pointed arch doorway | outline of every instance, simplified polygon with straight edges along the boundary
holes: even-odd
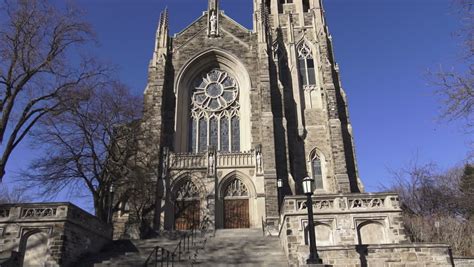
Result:
[[[228,183],[224,190],[224,199],[223,203],[224,211],[224,229],[246,228],[250,228],[249,207],[249,192],[247,187],[242,182],[240,179],[235,178],[229,183]]]
[[[191,180],[185,180],[178,188],[175,193],[174,214],[174,229],[183,231],[185,230],[198,229],[200,224],[200,197],[199,190]]]

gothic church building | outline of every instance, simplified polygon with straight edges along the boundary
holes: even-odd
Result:
[[[358,176],[345,94],[339,82],[337,65],[333,57],[331,39],[326,26],[320,2],[316,0],[260,1],[254,0],[254,30],[248,30],[226,15],[219,7],[219,1],[209,1],[208,10],[188,27],[170,38],[168,31],[168,15],[166,11],[162,14],[157,33],[155,50],[149,68],[149,80],[145,93],[145,108],[144,123],[153,133],[153,141],[160,144],[163,177],[157,177],[169,181],[171,196],[195,203],[187,206],[195,210],[181,213],[184,217],[174,218],[173,206],[165,212],[163,227],[171,229],[186,229],[190,224],[188,216],[192,214],[197,221],[211,220],[211,228],[260,228],[262,219],[269,225],[277,224],[279,216],[279,200],[285,195],[297,195],[302,193],[301,182],[307,175],[315,179],[315,194],[354,193],[364,191]],[[279,190],[278,181],[283,185]],[[240,218],[235,223],[232,218]]]
[[[313,207],[315,219],[316,241],[324,262],[343,266],[361,263],[361,257],[370,262],[370,256],[365,255],[357,246],[376,245],[371,252],[379,263],[389,261],[391,257],[407,258],[406,253],[419,253],[418,261],[446,263],[446,246],[441,248],[422,245],[404,245],[407,241],[402,223],[398,195],[391,193],[366,194],[359,177],[346,95],[341,85],[338,66],[334,57],[332,41],[325,18],[321,0],[254,0],[253,29],[247,29],[228,16],[220,9],[218,0],[209,0],[208,9],[188,27],[171,37],[169,33],[168,14],[166,10],[162,13],[156,35],[155,48],[148,69],[148,83],[144,93],[145,108],[141,126],[150,133],[145,150],[157,155],[158,170],[149,170],[157,184],[157,209],[154,214],[155,224],[162,230],[260,228],[267,234],[279,237],[290,263],[303,263],[308,253],[307,208],[301,180],[308,176],[314,179]],[[123,230],[127,217],[119,212],[115,219],[115,229]]]

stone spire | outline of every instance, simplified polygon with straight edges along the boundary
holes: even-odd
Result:
[[[156,34],[155,50],[155,54],[154,61],[155,63],[168,53],[169,31],[168,9],[166,7],[165,10],[161,12],[158,26]]]
[[[166,7],[165,10],[161,12],[160,17],[159,24],[157,29],[156,38],[157,40],[156,45],[156,49],[162,48],[166,48],[168,43],[169,24],[168,19],[168,10]]]
[[[208,36],[211,37],[218,37],[219,35],[219,0],[208,0],[208,13],[207,11],[208,17]]]

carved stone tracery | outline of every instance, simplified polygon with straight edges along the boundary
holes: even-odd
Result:
[[[57,212],[57,208],[26,208],[21,211],[21,218],[38,218],[51,217],[55,217]]]
[[[228,184],[227,188],[226,188],[224,193],[224,197],[242,197],[249,196],[249,193],[247,188],[242,182],[240,179],[235,178],[232,182]]]
[[[188,180],[182,184],[177,190],[175,195],[177,200],[192,199],[200,198],[199,197],[199,191],[197,187],[192,181]]]

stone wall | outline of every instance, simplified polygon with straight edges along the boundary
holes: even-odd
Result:
[[[317,249],[324,264],[330,264],[335,267],[378,266],[392,267],[413,266],[453,266],[449,246],[440,244],[410,244],[406,237],[402,222],[400,209],[397,195],[392,193],[379,193],[377,194],[345,194],[312,196],[313,204]],[[282,205],[280,233],[280,239],[291,266],[304,266],[309,254],[307,225],[308,219],[305,196],[285,197]]]
[[[324,264],[332,265],[332,267],[356,267],[360,266],[375,267],[403,267],[436,266],[451,267],[453,266],[448,246],[439,244],[379,244],[381,245],[345,246],[340,246],[318,247],[318,253]],[[309,250],[308,246],[298,246],[298,262],[292,261],[290,266],[306,266],[306,260],[309,254]]]
[[[111,241],[112,231],[110,227],[102,223],[94,216],[84,211],[71,203],[38,203],[36,204],[28,204],[0,205],[0,253],[4,254],[14,251],[18,251],[23,259],[28,260],[31,247],[29,242],[39,235],[45,238],[35,246],[44,247],[42,256],[36,258],[34,262],[38,264],[48,264],[48,266],[70,266],[78,260],[84,254],[97,252],[106,244]]]

